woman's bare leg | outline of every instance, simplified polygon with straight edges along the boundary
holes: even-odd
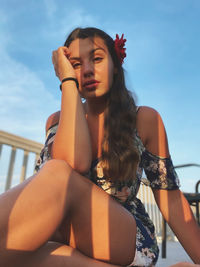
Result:
[[[53,267],[107,267],[117,267],[117,265],[114,265],[95,260],[91,258],[84,255],[77,250],[71,247],[67,246],[63,244],[53,242],[49,242],[46,244],[38,250],[24,262],[23,266],[19,266],[22,267]]]
[[[73,170],[65,162],[57,160],[53,160],[46,163],[39,173],[18,186],[0,196],[0,208],[1,212],[0,223],[0,252],[1,256],[0,261],[8,262],[15,259],[24,259],[26,255],[30,256],[33,252],[45,243],[61,224],[63,229],[63,222],[67,222],[66,229],[66,241],[69,239],[70,244],[75,247],[85,255],[98,260],[102,260],[111,263],[121,265],[127,265],[133,260],[135,249],[135,240],[136,230],[135,221],[131,214],[115,201],[110,196],[87,179]],[[71,225],[71,230],[67,231],[68,226]],[[70,231],[74,235],[67,236]]]

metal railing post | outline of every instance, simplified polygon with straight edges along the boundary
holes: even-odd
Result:
[[[24,150],[24,154],[22,167],[21,171],[20,182],[23,182],[25,180],[27,168],[27,165],[29,152]]]
[[[1,158],[2,148],[2,144],[0,144],[0,160]]]
[[[9,165],[8,172],[6,181],[5,190],[6,192],[9,188],[10,190],[12,180],[14,165],[16,153],[16,147],[12,147],[12,149]]]

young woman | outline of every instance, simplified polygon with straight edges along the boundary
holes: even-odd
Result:
[[[148,107],[136,107],[134,100],[126,88],[122,64],[125,56],[124,39],[117,36],[115,41],[103,31],[95,28],[78,29],[73,31],[67,39],[64,46],[53,52],[52,58],[56,74],[61,82],[62,97],[61,110],[53,114],[48,118],[46,126],[47,138],[40,160],[36,167],[38,173],[21,184],[0,196],[0,208],[1,212],[0,223],[0,266],[41,266],[45,267],[80,266],[155,266],[158,256],[158,247],[156,241],[153,224],[140,201],[136,196],[139,188],[143,168],[149,180],[157,203],[163,215],[190,256],[195,263],[200,263],[199,243],[200,239],[200,232],[187,202],[179,189],[178,180],[169,154],[166,134],[162,120],[157,111]],[[176,266],[186,266],[180,264]]]

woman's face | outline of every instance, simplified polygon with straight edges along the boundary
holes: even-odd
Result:
[[[82,96],[87,99],[87,98],[98,97],[105,95],[109,90],[113,83],[114,67],[112,59],[104,42],[100,37],[93,37],[95,38],[77,39],[70,44],[69,49],[70,54],[69,59],[75,71],[77,78],[79,82],[79,90]]]

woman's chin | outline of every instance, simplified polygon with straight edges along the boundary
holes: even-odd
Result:
[[[100,90],[96,89],[94,90],[86,91],[82,94],[82,98],[83,97],[87,99],[92,98],[97,98],[106,97],[108,95],[108,91],[107,90],[103,91],[105,90]]]

